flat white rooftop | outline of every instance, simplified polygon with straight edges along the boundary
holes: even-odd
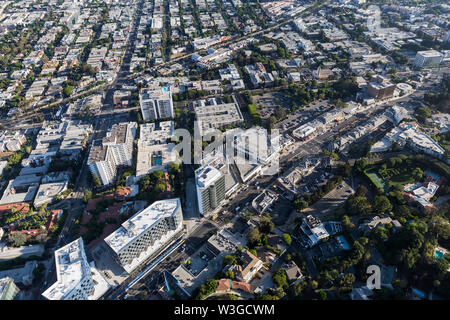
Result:
[[[220,178],[222,174],[219,170],[211,166],[206,166],[196,171],[196,175],[197,185],[201,188],[206,188]]]
[[[150,228],[161,219],[174,215],[178,208],[181,206],[179,197],[174,199],[156,201],[148,207],[138,212],[129,219],[123,223],[121,227],[105,238],[105,242],[109,245],[114,252],[118,253],[126,247],[130,243]]]
[[[50,300],[60,300],[68,293],[72,290],[94,269],[95,274],[95,268],[91,267],[88,262],[84,250],[84,244],[81,237],[76,240],[61,248],[55,251],[55,261],[57,277],[57,281],[45,291],[42,295]],[[96,277],[97,284],[94,285],[95,291],[94,295],[89,297],[89,300],[98,299],[109,287],[106,283],[105,287],[105,281],[100,275],[100,278]]]

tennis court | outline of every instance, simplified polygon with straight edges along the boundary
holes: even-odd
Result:
[[[379,188],[385,192],[389,191],[388,190],[388,187],[379,173],[375,171],[366,171],[365,173],[374,184]]]

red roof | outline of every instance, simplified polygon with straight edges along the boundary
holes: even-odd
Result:
[[[51,214],[48,221],[46,225],[46,230],[50,230],[52,227],[56,222],[59,214],[63,212],[63,210],[61,209],[54,209],[56,210],[51,210]]]
[[[117,189],[115,193],[115,197],[120,198],[124,198],[130,195],[131,193],[131,187],[122,187],[124,188]]]
[[[231,289],[244,291],[247,292],[251,293],[251,288],[250,284],[244,282],[238,281],[234,281],[230,279],[219,279],[221,280],[217,280],[218,286],[216,290],[217,291],[227,291]]]
[[[15,203],[0,205],[0,213],[3,213],[9,211],[14,207],[18,210],[16,211],[23,213],[29,211],[29,204],[25,202],[18,202],[20,203]]]
[[[13,231],[10,232],[10,234],[19,233],[24,234],[28,236],[35,236],[39,234],[39,229],[28,229],[30,230]]]

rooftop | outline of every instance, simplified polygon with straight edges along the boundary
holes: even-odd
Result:
[[[211,166],[206,166],[196,171],[196,175],[197,185],[202,188],[206,188],[216,181],[222,176],[221,172],[217,169]]]
[[[110,235],[105,238],[105,242],[117,253],[118,253],[139,236],[150,228],[161,219],[174,215],[178,208],[181,206],[179,198],[157,201],[146,208],[138,212],[122,224],[122,226]]]
[[[95,273],[95,268],[91,268],[87,260],[83,241],[81,237],[76,240],[61,248],[55,251],[55,261],[57,277],[57,281],[45,291],[42,295],[50,300],[61,300],[77,286],[85,277]],[[104,293],[108,287],[104,287],[105,280],[101,278],[96,277],[96,281],[98,285],[103,285],[101,293]],[[91,299],[98,298],[99,292],[96,292],[95,296],[89,298]]]

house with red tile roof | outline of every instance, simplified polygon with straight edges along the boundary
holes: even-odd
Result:
[[[33,237],[38,235],[40,230],[38,229],[30,229],[28,230],[12,231],[11,230],[10,234],[20,233],[25,235],[29,237]]]
[[[117,189],[114,195],[114,198],[118,201],[123,201],[128,197],[130,196],[131,192],[131,187],[122,187],[124,188]]]
[[[0,205],[0,216],[6,212],[10,212],[13,208],[16,208],[17,212],[20,213],[24,213],[29,211],[30,207],[30,206],[28,203],[24,202],[21,202],[17,203],[13,203]]]
[[[54,225],[63,212],[63,210],[61,209],[54,209],[56,210],[51,210],[51,214],[48,221],[47,220],[46,226],[46,230],[49,231]]]
[[[244,282],[236,281],[229,279],[221,279],[215,281],[219,284],[216,290],[217,293],[224,293],[229,292],[233,290],[238,291],[243,291],[249,293],[251,293],[251,289],[250,284]]]

